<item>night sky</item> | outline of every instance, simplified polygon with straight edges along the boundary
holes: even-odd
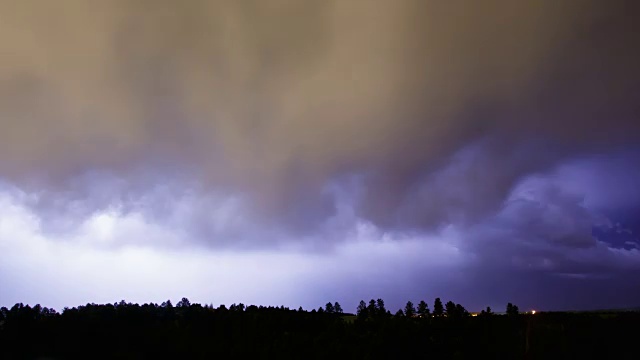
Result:
[[[205,304],[238,303],[313,308],[335,300],[352,312],[360,299],[383,298],[389,308],[437,297],[461,303],[471,311],[489,306],[501,312],[508,301],[527,309],[565,310],[640,307],[640,3],[636,1],[564,1],[236,0],[60,1],[0,0],[0,306],[21,302],[59,308],[89,303],[176,301],[183,297]]]

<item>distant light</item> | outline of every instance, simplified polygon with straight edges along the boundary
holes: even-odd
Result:
[[[533,310],[532,309],[531,314],[535,314],[536,312],[537,311]]]

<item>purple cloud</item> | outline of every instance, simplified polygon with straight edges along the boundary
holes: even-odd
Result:
[[[0,64],[0,275],[0,303],[33,301],[58,306],[89,301],[159,301],[187,296],[201,302],[280,303],[318,307],[328,300],[344,301],[347,309],[361,299],[384,297],[392,308],[412,299],[450,298],[474,308],[517,302],[524,307],[571,308],[637,305],[640,293],[620,290],[637,288],[640,199],[638,94],[640,54],[633,5],[591,1],[559,5],[555,2],[498,2],[462,4],[421,1],[382,2],[375,7],[363,7],[340,1],[283,1],[277,5],[239,1],[193,2],[187,4],[110,2],[94,7],[79,2],[50,7],[34,2],[0,3],[0,39],[6,50]]]

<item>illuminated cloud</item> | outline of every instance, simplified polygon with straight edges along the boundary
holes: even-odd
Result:
[[[329,299],[389,296],[392,304],[407,297],[448,295],[481,307],[483,302],[534,301],[516,285],[526,279],[543,296],[571,290],[576,303],[547,302],[545,306],[595,306],[605,300],[583,296],[586,290],[622,287],[637,270],[638,194],[639,111],[637,98],[640,75],[635,4],[619,2],[493,1],[455,3],[436,1],[382,1],[371,7],[346,1],[163,1],[112,1],[96,4],[73,0],[58,3],[0,0],[0,183],[3,262],[1,266],[2,303],[29,298],[58,304],[121,297],[143,300],[191,295],[201,301],[239,297],[252,301],[315,304]],[[631,304],[640,294],[630,294],[615,301]],[[20,283],[38,283],[41,275],[47,285],[22,288]],[[498,278],[511,290],[490,286]],[[203,290],[208,279],[219,285]]]

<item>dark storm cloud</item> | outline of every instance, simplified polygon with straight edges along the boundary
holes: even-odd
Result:
[[[192,1],[179,4],[168,1],[115,1],[94,5],[79,0],[47,5],[37,1],[0,1],[0,40],[4,45],[0,78],[0,112],[3,130],[0,135],[0,173],[11,182],[43,191],[38,204],[53,210],[77,197],[88,210],[108,207],[110,202],[136,204],[158,183],[169,182],[168,199],[180,198],[184,188],[244,199],[256,222],[298,234],[313,234],[335,222],[340,201],[325,188],[352,176],[358,177],[360,196],[352,205],[352,215],[392,230],[433,230],[450,223],[475,224],[498,211],[514,186],[531,173],[543,172],[572,157],[638,142],[637,102],[640,58],[631,2],[562,1],[530,2],[497,1],[479,2],[382,1],[371,4],[337,1]],[[104,171],[123,183],[95,188],[105,179],[86,180],[86,173]],[[162,207],[145,202],[146,212],[162,214]],[[199,215],[202,230],[210,231],[208,216]]]
[[[639,272],[640,146],[640,35],[635,18],[640,6],[633,1],[352,1],[238,0],[58,2],[0,0],[0,288],[0,302],[50,299],[61,307],[74,302],[135,300],[143,302],[194,293],[204,301],[295,302],[315,307],[336,299],[352,310],[360,299],[383,297],[393,309],[410,300],[452,299],[476,310],[489,305],[499,310],[509,300],[525,308],[578,308],[637,305]],[[44,284],[36,289],[20,287],[20,283]]]

